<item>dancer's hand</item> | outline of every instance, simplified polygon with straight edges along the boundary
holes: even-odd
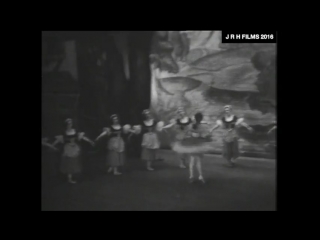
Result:
[[[253,128],[249,127],[248,129],[250,133],[254,132]]]
[[[59,151],[58,150],[56,147],[52,146],[50,148],[55,151]]]
[[[96,145],[94,141],[90,140],[88,141],[93,148],[95,145]]]
[[[267,134],[270,135],[273,131],[273,129],[269,130]]]

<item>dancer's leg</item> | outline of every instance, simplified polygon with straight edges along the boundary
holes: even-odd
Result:
[[[199,180],[203,183],[205,183],[202,173],[202,161],[203,157],[201,156],[197,156],[196,165],[199,175]]]
[[[72,174],[68,174],[68,182],[71,183],[75,183],[77,182],[72,179]]]
[[[194,165],[194,160],[195,162],[194,156],[190,156],[189,170],[190,172],[190,180],[188,180],[192,183],[194,180],[194,175],[193,171]]]
[[[224,142],[223,156],[227,161],[229,164],[229,166],[233,166],[234,165],[232,161],[231,162],[232,154],[232,147],[233,147],[232,143],[228,142]]]
[[[232,155],[231,161],[234,165],[236,161],[236,160],[239,156],[239,150],[238,141],[236,138],[232,144],[232,153],[231,157]]]
[[[186,159],[185,158],[187,157],[186,154],[179,154],[179,159],[180,163],[179,167],[182,168],[186,168],[186,163],[185,165]]]
[[[155,170],[152,168],[152,161],[147,161],[147,170],[151,171]]]
[[[118,167],[114,167],[113,170],[114,168],[114,175],[120,175],[122,174],[118,171]]]

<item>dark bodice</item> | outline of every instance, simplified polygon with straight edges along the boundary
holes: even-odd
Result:
[[[177,125],[181,128],[179,129],[184,130],[188,125],[192,123],[192,121],[189,117],[188,120],[186,123],[182,123],[179,118],[178,120],[177,118]]]
[[[119,135],[119,132],[121,137],[123,134],[123,128],[122,126],[118,129],[113,128],[113,126],[110,126],[110,137],[114,137]]]
[[[222,121],[224,128],[229,129],[234,129],[236,125],[236,123],[238,119],[235,115],[231,121],[227,121],[224,116],[222,119]]]
[[[146,125],[144,121],[142,121],[142,134],[149,132],[154,132],[157,124],[158,123],[154,120],[152,125],[148,126]]]
[[[78,134],[76,131],[75,133],[71,135],[64,133],[63,137],[64,141],[64,143],[69,143],[73,140],[74,142],[78,142]]]

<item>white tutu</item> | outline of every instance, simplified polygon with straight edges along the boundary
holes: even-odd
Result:
[[[213,143],[211,142],[203,142],[200,144],[186,145],[181,142],[182,141],[177,141],[172,144],[172,150],[178,153],[193,154],[202,154],[211,152],[213,149]]]

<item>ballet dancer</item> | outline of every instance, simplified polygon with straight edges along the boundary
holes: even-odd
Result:
[[[225,107],[224,105],[224,116],[220,119],[217,120],[216,125],[209,131],[212,132],[220,127],[224,129],[223,138],[223,154],[222,152],[223,157],[227,160],[230,166],[234,166],[235,162],[235,161],[239,156],[238,136],[237,133],[236,129],[238,126],[242,126],[246,128],[251,132],[254,130],[249,126],[249,125],[245,123],[243,118],[239,118],[232,113],[232,108],[230,105],[226,105]]]
[[[56,140],[52,145],[54,148],[58,143],[63,144],[63,150],[61,162],[60,166],[60,170],[62,173],[67,175],[69,183],[75,184],[77,182],[73,179],[73,175],[82,172],[81,155],[81,149],[80,142],[85,141],[89,143],[93,146],[95,145],[93,141],[86,137],[84,132],[77,132],[73,127],[73,120],[69,118],[65,120],[66,127],[65,131],[63,135],[56,136]]]
[[[112,121],[112,123],[109,128],[104,128],[102,133],[97,137],[95,141],[97,141],[101,138],[105,136],[109,136],[110,137],[108,141],[107,147],[108,151],[107,156],[107,165],[109,166],[108,173],[114,172],[113,173],[115,176],[123,174],[119,172],[119,167],[125,166],[124,165],[126,156],[125,153],[125,146],[124,137],[127,137],[128,132],[133,132],[133,130],[130,130],[131,126],[127,124],[123,126],[120,123],[119,117],[117,114],[113,114],[110,118]]]

